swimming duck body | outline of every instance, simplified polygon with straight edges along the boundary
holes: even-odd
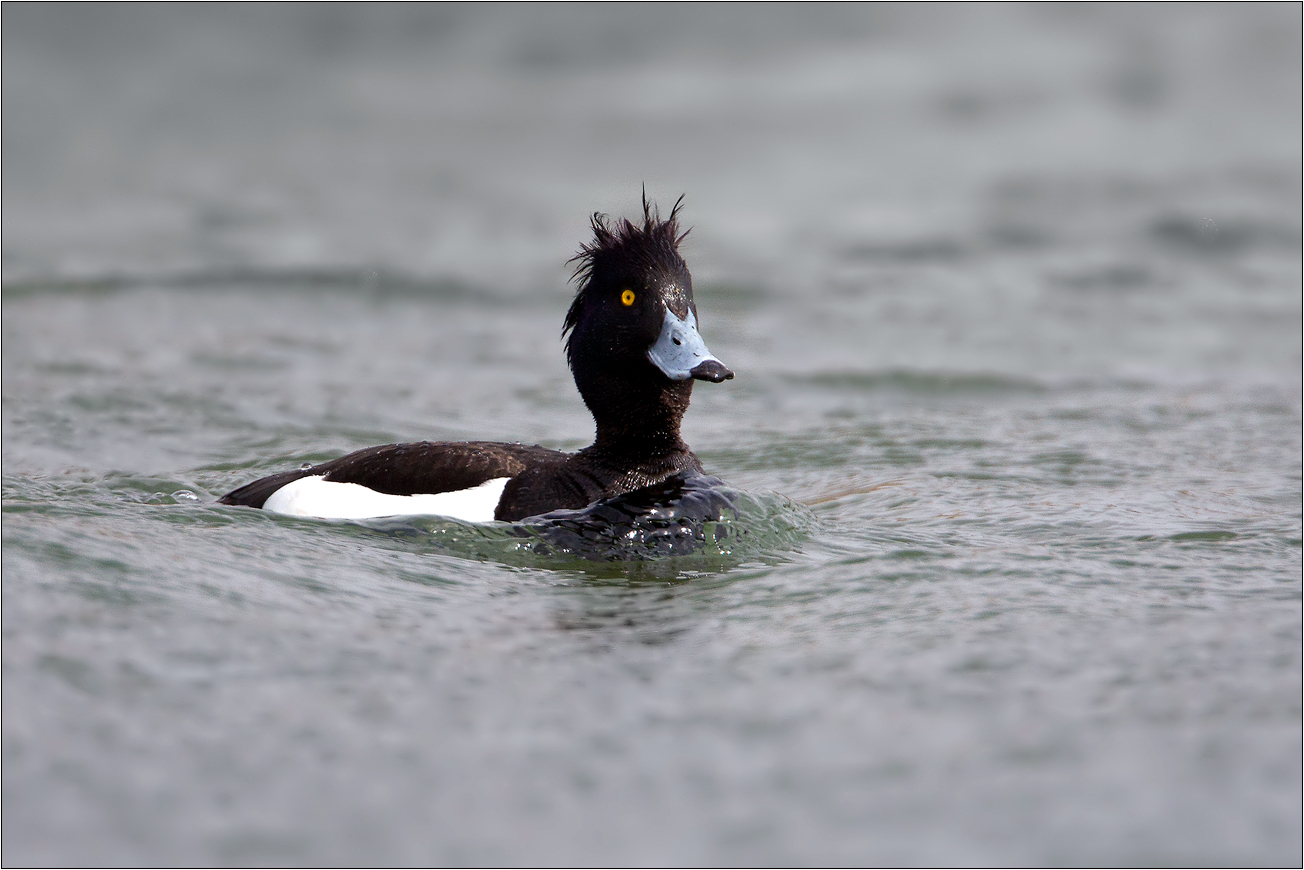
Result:
[[[513,521],[557,510],[583,508],[595,502],[652,486],[678,474],[703,472],[700,461],[679,435],[695,379],[719,383],[734,376],[707,348],[699,334],[690,273],[679,252],[678,203],[664,222],[645,198],[641,225],[624,220],[611,224],[599,213],[592,217],[594,241],[581,246],[576,273],[579,289],[565,318],[566,354],[577,387],[596,422],[595,444],[574,454],[523,444],[487,442],[420,442],[367,448],[322,464],[271,475],[236,489],[219,500],[222,504],[243,505],[297,516],[350,519],[402,515],[442,515],[470,521]]]

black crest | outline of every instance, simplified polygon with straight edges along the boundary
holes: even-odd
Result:
[[[667,220],[661,220],[657,207],[643,193],[643,219],[641,227],[626,218],[611,222],[607,215],[595,212],[590,220],[595,240],[581,246],[580,252],[569,262],[577,264],[572,279],[579,284],[579,290],[567,313],[562,331],[563,337],[577,325],[585,292],[595,277],[606,274],[650,274],[659,270],[687,275],[687,267],[678,252],[678,246],[690,231],[680,232],[677,216],[684,199],[682,194],[676,201]]]

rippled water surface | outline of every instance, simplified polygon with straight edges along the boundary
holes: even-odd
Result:
[[[757,12],[744,27],[727,11],[529,9],[71,11],[4,6],[3,578],[4,856],[5,864],[1298,864],[1301,859],[1301,359],[1299,6],[1217,10],[855,7]],[[215,505],[215,497],[260,475],[375,444],[418,439],[505,439],[576,450],[593,434],[559,346],[569,258],[593,209],[632,215],[642,184],[666,206],[682,191],[703,336],[738,379],[697,386],[683,432],[710,472],[742,492],[732,531],[701,553],[632,562],[591,561],[539,550],[507,529],[440,521],[316,522]]]

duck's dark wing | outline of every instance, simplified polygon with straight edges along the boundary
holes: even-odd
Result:
[[[565,463],[533,465],[506,484],[495,514],[496,520],[517,521],[556,510],[579,509],[598,501],[630,493],[659,483],[679,474],[702,473],[702,466],[695,454],[685,448],[630,468],[622,457],[606,456],[592,447],[566,457]]]
[[[271,475],[239,488],[219,499],[219,503],[260,508],[275,491],[297,479],[321,475],[332,482],[359,484],[380,493],[402,496],[451,492],[472,488],[494,478],[513,477],[530,468],[564,462],[569,455],[539,446],[490,442],[418,442],[368,448],[319,465]]]

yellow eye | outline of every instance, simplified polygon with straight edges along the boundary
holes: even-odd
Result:
[[[621,295],[621,301],[624,306],[628,307],[633,305],[636,297],[635,293],[629,289],[625,289]]]

